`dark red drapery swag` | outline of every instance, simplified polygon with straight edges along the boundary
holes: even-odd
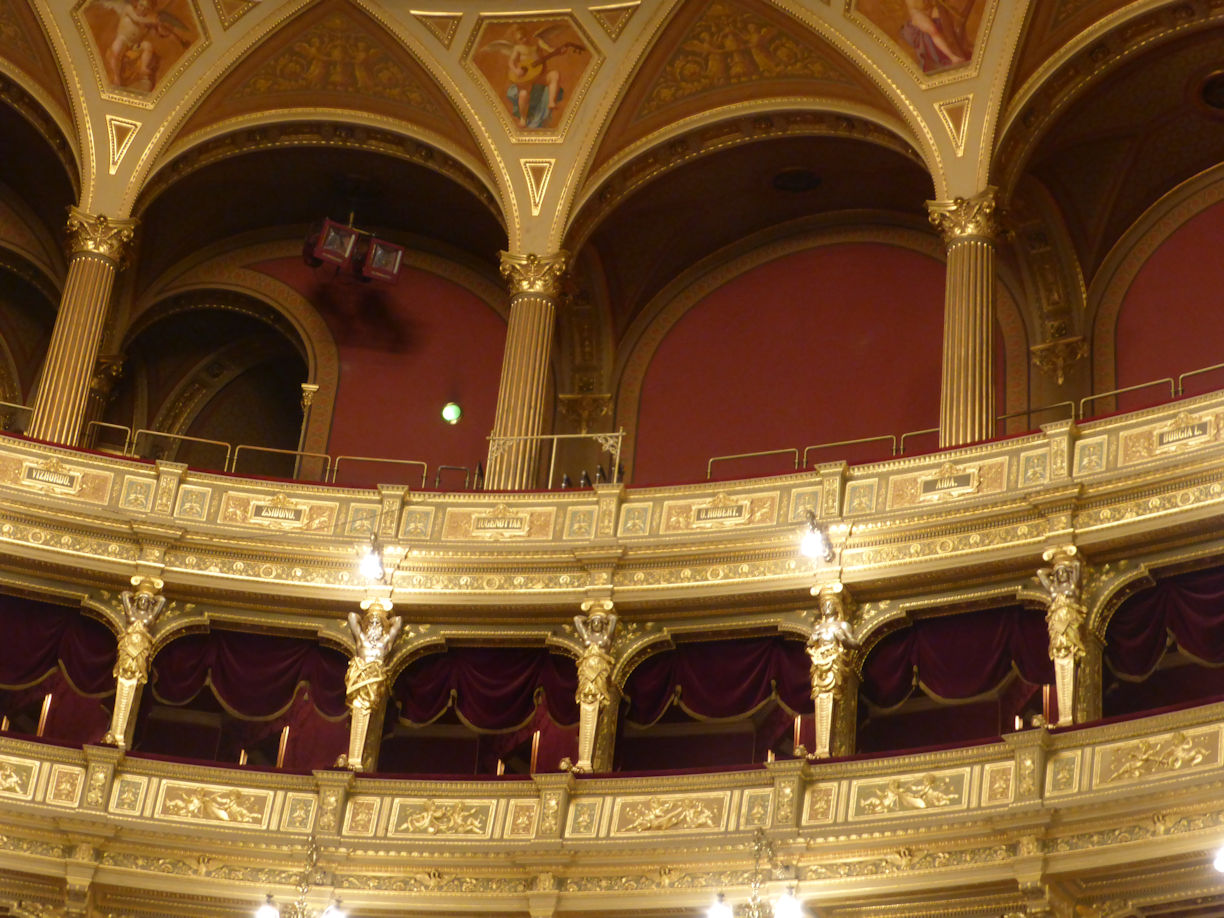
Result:
[[[153,662],[151,680],[156,698],[170,705],[187,705],[207,684],[224,706],[242,718],[263,719],[282,714],[293,702],[301,684],[307,684],[312,705],[329,718],[340,717],[346,713],[344,682],[347,659],[343,654],[304,639],[218,630],[200,635],[190,635],[171,642],[158,653]]]
[[[936,697],[951,699],[969,698],[991,690],[1004,681],[1014,667],[1025,680],[1033,684],[1053,683],[1053,665],[1048,656],[1048,632],[1041,611],[1016,606],[920,620],[886,637],[873,647],[863,666],[861,692],[870,702],[881,707],[894,707],[907,699],[919,681]]]
[[[578,711],[574,696],[577,686],[576,664],[571,658],[552,653],[544,648],[489,648],[457,647],[418,660],[405,669],[393,684],[392,697],[399,707],[401,721],[419,726],[434,721],[453,704],[460,717],[473,728],[486,731],[509,731],[523,726],[534,714],[539,696],[553,721],[565,725],[578,722]]]
[[[113,673],[117,642],[116,637],[105,625],[82,614],[80,610],[18,597],[0,596],[0,627],[5,638],[0,643],[0,688],[20,688],[30,686],[41,681],[57,668],[61,669],[73,688],[83,696],[102,696],[112,693],[114,688]]]
[[[1224,568],[1213,568],[1179,575],[1159,581],[1156,586],[1126,599],[1111,618],[1106,633],[1106,658],[1113,671],[1132,679],[1145,677],[1155,669],[1166,651],[1170,634],[1182,650],[1205,663],[1224,664]]]
[[[627,720],[640,726],[658,722],[675,699],[688,713],[705,718],[726,718],[742,716],[754,710],[774,695],[794,713],[811,707],[810,664],[803,643],[781,637],[682,643],[674,649],[646,659],[627,678],[624,694],[628,705]]]

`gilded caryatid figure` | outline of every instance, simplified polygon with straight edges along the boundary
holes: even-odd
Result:
[[[1049,597],[1046,619],[1049,636],[1049,654],[1054,664],[1060,726],[1074,723],[1074,701],[1076,666],[1087,652],[1084,630],[1086,611],[1082,598],[1083,566],[1075,546],[1066,544],[1043,552],[1043,559],[1051,566],[1037,570],[1037,576]]]
[[[362,602],[363,616],[353,611],[347,619],[355,641],[355,651],[345,675],[346,699],[351,714],[350,737],[348,752],[341,760],[341,765],[356,771],[362,769],[366,742],[372,713],[384,701],[387,680],[386,659],[402,628],[402,618],[389,616],[392,606],[388,599],[371,599]]]
[[[845,592],[842,583],[836,582],[813,588],[819,603],[819,619],[813,628],[807,646],[807,650],[811,663],[812,696],[815,703],[816,744],[813,755],[819,759],[831,755],[834,704],[843,700],[847,687],[847,680],[853,674],[852,657],[853,649],[859,646],[845,613]]]
[[[131,579],[136,591],[124,591],[120,595],[126,618],[125,630],[118,643],[117,658],[113,673],[116,679],[116,695],[110,728],[104,736],[104,743],[124,748],[127,744],[128,724],[138,688],[147,682],[153,644],[150,630],[165,606],[166,598],[159,593],[163,585],[161,580],[136,576]]]
[[[577,772],[591,772],[599,714],[611,701],[610,680],[614,662],[611,652],[611,645],[618,618],[613,611],[613,603],[609,600],[586,600],[581,607],[587,615],[574,617],[574,624],[584,648],[578,663],[578,685],[575,698],[579,705],[580,715],[578,761],[572,769]]]

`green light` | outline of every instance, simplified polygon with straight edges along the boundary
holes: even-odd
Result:
[[[456,402],[449,402],[442,408],[441,415],[443,420],[452,425],[457,424],[462,416],[462,409]]]

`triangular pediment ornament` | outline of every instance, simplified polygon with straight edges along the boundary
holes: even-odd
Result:
[[[588,8],[590,13],[613,41],[618,39],[629,21],[640,6],[640,0],[634,0],[634,2],[612,4]]]
[[[229,93],[232,100],[242,100],[300,93],[324,93],[370,97],[436,114],[438,108],[420,81],[401,61],[385,36],[374,34],[365,24],[343,8],[335,9],[294,36],[293,41],[263,63]]]
[[[257,0],[214,0],[214,5],[222,24],[223,29],[228,29],[244,15],[255,8]]]
[[[791,30],[744,4],[727,0],[710,0],[703,12],[693,21],[647,92],[636,117],[641,119],[689,98],[736,85],[774,81],[810,81],[853,86],[855,82],[798,28]]]
[[[137,132],[141,126],[140,122],[107,114],[106,119],[109,147],[109,174],[115,174],[129,149]]]
[[[953,142],[957,157],[962,156],[964,152],[972,100],[972,95],[968,95],[944,101],[934,104],[936,109]]]
[[[550,178],[556,161],[555,159],[522,159],[521,163],[526,180],[528,190],[532,216],[536,216],[540,214]]]
[[[414,12],[414,18],[428,29],[441,43],[445,48],[449,49],[458,30],[462,17],[462,13],[436,13]]]

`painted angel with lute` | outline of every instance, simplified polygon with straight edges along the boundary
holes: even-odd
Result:
[[[560,37],[567,27],[561,23],[549,23],[531,33],[526,25],[519,23],[512,27],[507,38],[489,42],[481,48],[481,52],[498,52],[505,55],[509,85],[506,94],[512,113],[521,128],[541,128],[547,126],[552,114],[564,96],[559,70],[548,66],[548,61],[563,53],[586,53],[584,46],[572,41],[560,42]]]
[[[107,75],[112,85],[143,91],[151,91],[156,83],[161,61],[154,42],[155,37],[176,39],[185,49],[194,39],[191,28],[174,14],[163,8],[165,0],[94,0],[97,5],[113,11],[118,18],[113,40],[103,55]]]

